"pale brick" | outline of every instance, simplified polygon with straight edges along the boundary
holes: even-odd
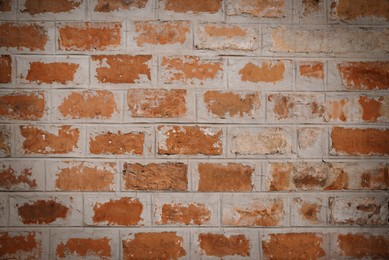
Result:
[[[0,3],[0,13],[3,21],[4,20],[16,20],[16,14],[17,4],[17,0],[5,0]]]
[[[0,226],[6,226],[8,225],[9,215],[9,209],[8,196],[5,194],[1,194],[0,197]]]
[[[291,226],[325,226],[326,224],[327,208],[327,204],[326,197],[313,194],[305,194],[301,196],[296,196],[291,199]]]
[[[30,191],[34,190],[43,191],[45,188],[45,169],[43,160],[3,160],[0,164],[0,190],[11,191]]]
[[[127,1],[123,0],[88,0],[88,13],[90,17],[94,20],[121,21],[127,17],[131,17],[131,19],[150,19],[154,18],[154,1],[146,0]]]
[[[328,137],[327,129],[319,127],[299,127],[297,130],[297,149],[299,157],[310,158],[314,158],[321,157],[327,155],[328,147],[327,141]]]
[[[294,7],[293,12],[294,10],[293,20],[295,23],[312,24],[324,24],[326,21],[326,14],[327,16],[326,9],[327,1],[323,0],[297,0],[299,1],[294,1]]]
[[[296,89],[300,91],[324,91],[326,82],[326,62],[322,61],[300,61],[295,65],[297,66],[296,81]]]
[[[12,154],[14,150],[13,145],[13,127],[9,125],[1,125],[0,128],[0,157],[8,157]]]

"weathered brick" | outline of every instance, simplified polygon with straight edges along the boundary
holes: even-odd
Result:
[[[122,245],[123,259],[129,260],[132,259],[172,259],[176,260],[189,254],[187,243],[189,243],[184,236],[180,233],[176,231],[154,232],[142,232],[140,231],[136,233],[130,233],[128,238],[123,236],[122,241]]]
[[[223,61],[221,58],[211,57],[187,56],[164,56],[162,58],[160,71],[161,71],[160,77],[164,84],[176,84],[201,85],[222,85],[223,76],[224,72],[223,65]]]
[[[93,83],[123,84],[144,83],[150,83],[151,79],[151,63],[152,55],[138,55],[134,56],[128,55],[93,55],[91,58],[93,63],[92,66],[92,74],[94,77],[92,80]]]
[[[256,89],[274,91],[275,88],[280,89],[282,88],[287,89],[291,89],[293,79],[292,68],[292,64],[291,60],[279,60],[257,59],[229,59],[229,69],[230,73],[228,77],[231,86],[243,86],[252,87]]]
[[[199,163],[198,166],[199,181],[198,186],[198,191],[203,192],[226,192],[230,191],[243,192],[248,192],[253,190],[253,185],[254,173],[255,169],[247,165],[235,163],[222,164],[220,163]]]
[[[300,27],[280,26],[278,27],[269,27],[264,35],[266,36],[263,41],[263,53],[271,55],[275,52],[284,53],[323,53],[327,54],[362,53],[386,53],[389,49],[389,43],[383,39],[389,36],[389,30],[385,28],[362,28],[338,26],[322,26]]]
[[[3,0],[5,1],[1,1],[0,4],[0,12],[11,12],[12,8],[12,0]]]
[[[20,138],[16,145],[19,154],[36,154],[69,155],[80,154],[83,149],[82,144],[81,146],[83,135],[81,127],[73,127],[69,125],[57,126],[46,125],[44,126],[29,126],[19,126],[18,129],[21,132],[17,134]]]
[[[325,22],[325,9],[326,1],[322,0],[301,0],[296,3],[298,7],[298,17],[300,22],[309,22],[316,23]]]
[[[378,162],[352,162],[348,163],[334,162],[286,162],[280,163],[274,162],[269,164],[269,167],[266,173],[266,185],[265,189],[269,191],[295,191],[308,190],[312,191],[321,190],[360,190],[364,189],[371,190],[387,190],[389,186],[387,179],[389,173],[387,164]]]
[[[53,0],[49,1],[39,0],[24,0],[19,2],[19,9],[20,15],[24,20],[31,17],[51,19],[64,19],[69,20],[78,16],[83,18],[84,16],[82,15],[85,10],[85,5],[83,0]]]
[[[334,68],[332,69],[336,78],[332,80],[337,86],[341,86],[342,89],[351,90],[385,90],[389,89],[389,62],[377,61],[375,62],[370,61],[366,62],[341,62],[333,65]]]
[[[0,225],[2,226],[6,226],[8,225],[9,217],[9,207],[8,196],[3,193],[0,197]]]
[[[49,253],[45,249],[45,243],[48,242],[48,238],[47,234],[43,231],[32,231],[4,231],[0,232],[0,258],[5,259],[44,259],[45,253]]]
[[[336,252],[333,256],[339,258],[341,257],[359,259],[385,259],[389,257],[389,237],[387,234],[365,233],[359,232],[361,233],[348,233],[334,234],[333,241],[335,241],[333,251]]]
[[[140,118],[175,118],[184,117],[187,113],[188,109],[187,102],[187,91],[184,89],[171,90],[163,89],[130,89],[127,93],[127,103],[128,107],[131,117]]]
[[[175,194],[173,197],[172,194],[157,194],[154,201],[154,223],[160,225],[174,225],[178,226],[189,225],[193,225],[210,226],[219,225],[219,205],[220,207],[219,196],[216,194],[200,194],[194,193],[189,196],[186,194]]]
[[[302,61],[297,63],[298,69],[296,76],[296,89],[300,90],[319,91],[323,91],[325,86],[325,63],[321,61]]]
[[[122,175],[122,184],[124,190],[159,190],[182,191],[188,190],[188,164],[177,162],[166,162],[164,163],[150,163],[146,164],[134,163],[124,163]]]
[[[134,49],[145,49],[149,48],[153,49],[156,47],[166,50],[170,50],[178,48],[190,48],[192,43],[191,40],[191,26],[189,22],[185,21],[165,21],[161,22],[153,21],[138,21],[134,22],[130,21],[128,24],[127,41],[127,48]]]
[[[188,126],[159,126],[157,136],[158,134],[158,155],[163,155],[222,155],[223,151],[223,145],[222,141],[223,133],[223,129],[214,127]]]
[[[13,120],[11,119],[20,120],[40,120],[46,115],[46,111],[48,110],[46,102],[47,95],[43,91],[23,92],[0,92],[0,118],[4,119]]]
[[[332,224],[363,225],[384,225],[388,223],[388,218],[389,214],[388,209],[388,205],[389,199],[387,195],[381,194],[383,195],[377,194],[373,195],[369,194],[370,195],[345,195],[333,196],[329,197],[328,201],[329,207],[328,209],[330,213],[329,216],[329,222]]]
[[[367,128],[353,128],[333,127],[331,134],[331,155],[375,155],[382,156],[389,155],[389,129]]]
[[[297,129],[297,143],[298,155],[302,157],[319,157],[327,153],[328,148],[327,141],[327,132],[325,128],[315,127],[301,127]]]
[[[7,157],[11,155],[12,141],[13,137],[12,130],[11,126],[7,125],[1,125],[0,128],[0,157]]]
[[[133,1],[117,0],[97,0],[93,8],[95,12],[102,13],[112,12],[120,10],[122,11],[129,10],[133,10],[145,8],[147,3],[150,0],[137,0]]]
[[[7,36],[0,39],[0,48],[9,51],[15,50],[18,51],[47,51],[51,50],[51,45],[53,29],[49,27],[53,24],[37,23],[20,23],[4,22],[0,24],[0,30],[3,34]]]
[[[80,258],[103,259],[118,259],[119,257],[117,250],[118,243],[117,238],[118,234],[113,230],[109,230],[105,229],[104,231],[97,229],[87,229],[58,230],[53,229],[51,234],[52,252],[58,259]]]
[[[88,22],[84,23],[78,22],[69,23],[62,23],[57,25],[58,37],[57,41],[58,43],[58,49],[64,51],[103,51],[120,50],[122,41],[122,27],[121,23],[109,22],[100,23],[98,22]]]
[[[332,0],[331,5],[331,18],[338,20],[352,22],[352,21],[361,20],[365,22],[370,21],[378,20],[380,22],[389,20],[389,3],[384,0],[374,0],[367,3],[362,0]]]
[[[120,96],[110,91],[104,90],[86,90],[84,91],[74,91],[58,92],[54,93],[59,97],[54,97],[55,104],[59,104],[57,108],[58,110],[58,116],[56,112],[56,114],[59,118],[70,119],[108,119],[112,118],[117,119],[119,116]]]
[[[224,50],[251,51],[258,49],[259,45],[259,38],[260,36],[258,28],[237,24],[229,24],[207,23],[196,25],[194,44],[196,49]]]
[[[53,196],[46,194],[42,196],[33,195],[35,196],[27,195],[23,196],[21,195],[17,195],[10,197],[10,225],[81,225],[82,221],[82,197],[78,196],[58,195]]]
[[[224,234],[204,233],[200,233],[198,236],[198,240],[199,246],[205,256],[224,257],[228,256],[232,256],[249,257],[250,255],[250,249],[251,245],[250,241],[244,234],[225,236]]]
[[[116,170],[116,164],[112,162],[82,161],[50,161],[46,162],[47,176],[47,190],[66,191],[113,191],[114,189]]]
[[[44,190],[45,186],[44,181],[45,181],[44,176],[45,170],[43,161],[32,160],[5,160],[0,163],[0,190],[17,191]]]
[[[273,94],[268,94],[267,99],[267,119],[270,121],[280,121],[307,122],[322,122],[324,119],[324,96],[320,94],[290,94],[281,94],[275,93]]]
[[[208,13],[212,14],[216,13],[220,11],[222,7],[222,0],[200,0],[196,1],[184,0],[161,0],[159,1],[160,7],[161,7],[166,11],[170,11],[178,13]]]
[[[307,226],[322,225],[326,225],[326,210],[327,206],[326,201],[323,196],[316,195],[304,194],[304,195],[294,197],[291,201],[291,226]]]
[[[309,259],[320,259],[326,256],[325,247],[324,241],[325,241],[324,235],[320,233],[310,233],[306,232],[304,233],[281,233],[267,234],[262,240],[262,250],[264,259],[298,259],[302,257]]]
[[[223,193],[222,210],[222,224],[228,226],[262,226],[266,227],[275,226],[284,226],[288,224],[287,216],[289,216],[288,209],[288,200],[284,197],[272,197],[261,195],[255,195],[251,194],[250,196],[232,194],[228,195]]]
[[[129,226],[144,225],[144,223],[149,221],[148,214],[149,206],[145,203],[149,204],[149,201],[145,200],[144,197],[133,197],[130,195],[117,197],[112,197],[97,195],[91,195],[85,198],[85,222],[89,225],[112,226]]]
[[[108,129],[100,128],[91,129],[89,132],[89,153],[95,155],[139,155],[137,156],[144,155],[145,151],[145,139],[150,135],[143,129],[138,131],[124,128],[125,129],[115,128],[112,127]]]
[[[262,111],[260,111],[261,105],[261,94],[258,92],[241,92],[225,91],[209,90],[202,93],[200,97],[202,99],[200,104],[205,107],[197,108],[205,119],[213,118],[220,119],[227,119],[231,118],[240,119],[250,118],[252,119],[257,118],[262,116]]]
[[[233,157],[238,156],[250,156],[257,155],[255,156],[276,155],[287,155],[291,153],[292,149],[291,136],[290,129],[277,127],[263,127],[259,128],[239,127],[233,127],[229,129],[229,156]]]
[[[10,55],[1,55],[0,58],[0,84],[4,84],[11,83],[12,81],[12,59]]]
[[[286,12],[286,5],[285,0],[260,1],[253,0],[226,0],[226,14],[230,16],[239,16],[243,15],[243,16],[247,15],[252,17],[273,18],[280,18],[285,16]]]

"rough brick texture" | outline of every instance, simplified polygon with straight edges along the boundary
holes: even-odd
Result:
[[[329,259],[388,259],[389,195],[389,0],[16,0],[0,0],[0,259]]]

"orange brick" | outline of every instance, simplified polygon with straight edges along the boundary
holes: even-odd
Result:
[[[67,257],[71,258],[76,256],[81,257],[98,257],[103,259],[111,257],[111,251],[110,240],[106,237],[102,238],[96,238],[98,239],[90,238],[70,238],[65,241],[67,242],[62,242],[56,246],[56,253],[57,257],[61,258],[65,258]]]
[[[15,92],[7,94],[5,93],[0,93],[0,117],[8,119],[25,120],[37,120],[41,119],[44,115],[46,111],[46,106],[45,93],[42,91],[37,91],[35,92]]]
[[[199,246],[202,251],[204,255],[209,256],[221,257],[232,256],[238,256],[245,257],[250,256],[250,249],[251,245],[249,239],[244,235],[232,235],[228,237],[222,234],[200,233],[198,237],[199,242]]]
[[[387,21],[389,18],[389,3],[384,0],[373,0],[368,3],[362,0],[332,0],[331,5],[331,18],[336,19],[347,21],[351,21],[355,20],[359,18],[380,18]]]
[[[141,132],[124,132],[118,131],[117,133],[108,131],[106,132],[97,134],[96,136],[90,138],[89,145],[89,149],[91,154],[108,154],[121,155],[126,154],[143,155],[144,151],[145,133]]]
[[[280,18],[284,16],[286,11],[285,8],[285,0],[262,1],[250,0],[227,0],[226,5],[226,11],[227,15],[231,16],[248,15],[252,17],[275,18]]]
[[[149,62],[151,61],[152,55],[139,55],[135,56],[127,55],[93,55],[91,60],[97,63],[96,68],[96,73],[95,77],[99,83],[112,83],[117,84],[150,82],[151,78],[151,70]]]
[[[12,61],[11,56],[7,55],[1,55],[0,58],[0,84],[12,83]]]
[[[205,224],[209,222],[211,218],[211,211],[204,204],[200,203],[190,203],[186,204],[176,203],[171,204],[166,204],[162,205],[161,216],[161,221],[157,224],[175,224],[196,225],[200,225]]]
[[[158,129],[159,138],[158,145],[158,154],[163,155],[194,155],[198,154],[209,155],[221,155],[223,152],[223,146],[221,138],[223,133],[222,129],[193,126],[159,126]]]
[[[262,240],[262,247],[263,251],[264,259],[298,259],[303,256],[307,259],[319,259],[322,257],[326,256],[326,254],[323,243],[323,235],[319,233],[286,233],[284,234],[269,234],[266,240]]]
[[[122,27],[121,23],[108,22],[100,23],[95,23],[88,22],[84,23],[66,23],[58,25],[58,47],[60,50],[71,51],[92,51],[97,50],[101,51],[106,50],[116,50],[121,48],[122,34]]]
[[[3,190],[25,190],[25,191],[38,189],[42,189],[43,183],[43,178],[40,177],[44,169],[43,164],[37,161],[30,160],[26,161],[16,160],[18,161],[4,161],[0,163],[0,189]]]
[[[184,89],[171,90],[161,89],[129,89],[127,96],[127,103],[132,117],[149,118],[168,118],[181,117],[186,115],[187,111],[187,91]]]
[[[28,82],[35,82],[39,84],[45,83],[46,84],[52,84],[54,83],[65,84],[74,80],[77,71],[79,67],[79,64],[70,63],[64,62],[53,62],[49,63],[39,62],[31,62],[27,74],[25,78]]]
[[[111,12],[119,10],[124,10],[140,9],[145,8],[146,5],[149,0],[137,0],[133,1],[119,0],[98,0],[94,8],[95,13],[96,12],[103,13]]]
[[[82,1],[68,0],[53,0],[49,1],[39,0],[26,0],[24,4],[24,9],[21,10],[21,12],[26,13],[33,15],[40,14],[48,12],[53,13],[59,13],[68,12],[73,10],[77,8],[81,5]]]
[[[226,165],[214,163],[199,163],[198,168],[199,178],[198,191],[205,192],[227,192],[229,191],[246,192],[252,191],[252,181],[254,170],[252,167],[246,165],[235,163],[229,163]]]
[[[284,80],[285,70],[285,65],[283,61],[275,60],[277,61],[263,61],[260,66],[249,62],[240,70],[239,69],[239,74],[242,81],[254,82],[255,83],[262,82],[269,83],[273,83]]]
[[[337,235],[337,242],[336,244],[339,248],[340,252],[339,256],[360,259],[370,258],[371,259],[385,259],[389,258],[389,237],[386,235],[379,235],[364,233],[348,233],[346,234],[341,234]]]
[[[21,23],[12,23],[8,22],[0,24],[0,30],[3,34],[8,36],[0,38],[0,47],[7,48],[15,48],[18,50],[28,49],[31,51],[40,50],[44,50],[49,38],[46,28],[40,24],[34,23],[23,24]]]
[[[320,79],[324,79],[324,72],[323,63],[321,62],[309,62],[311,63],[306,62],[299,65],[299,74],[301,77],[310,78]]]
[[[164,10],[171,11],[178,13],[189,13],[187,12],[196,13],[209,13],[211,14],[216,13],[220,11],[222,7],[222,0],[199,0],[195,1],[187,0],[160,0],[160,4],[163,4],[164,8]]]
[[[355,128],[351,128],[333,127],[331,135],[331,154],[338,155],[336,154],[355,155],[389,155],[389,129],[382,129],[367,128],[361,129]]]
[[[42,247],[41,232],[29,232],[0,232],[0,258],[5,259],[41,259],[43,256]]]
[[[123,167],[123,171],[122,175],[123,181],[123,186],[125,190],[161,190],[184,191],[188,190],[188,165],[183,163],[178,163],[168,162],[166,163],[150,163],[145,165],[137,163],[125,163]]]

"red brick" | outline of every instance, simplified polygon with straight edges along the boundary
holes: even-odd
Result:
[[[102,23],[95,23],[87,22],[85,23],[67,23],[59,25],[58,30],[58,48],[61,50],[72,51],[93,51],[97,50],[99,51],[120,49],[121,45],[122,37],[122,27],[121,23],[110,23],[106,22]]]
[[[72,0],[52,0],[48,1],[42,0],[26,0],[24,4],[24,9],[21,10],[22,13],[27,13],[31,15],[42,14],[49,12],[52,13],[62,13],[71,11],[77,8],[81,5],[82,1]]]
[[[171,204],[166,204],[162,205],[161,217],[161,221],[156,223],[161,224],[175,224],[196,225],[200,225],[208,223],[211,219],[211,211],[204,204],[200,203],[190,203],[186,204],[176,203]]]
[[[69,214],[69,208],[61,203],[54,200],[37,200],[31,203],[25,203],[17,207],[18,214],[22,220],[23,224],[48,224],[54,222],[59,218],[66,219]]]
[[[56,253],[57,257],[62,258],[73,258],[77,256],[80,257],[97,257],[102,259],[111,258],[111,251],[110,240],[107,237],[95,239],[91,238],[70,238],[64,243],[62,242],[56,246]]]
[[[0,232],[0,259],[40,259],[43,257],[42,248],[42,242],[39,236],[40,233],[31,231],[32,232]]]
[[[348,257],[358,259],[385,259],[389,258],[389,237],[386,235],[377,235],[365,233],[349,233],[345,234],[339,234],[337,237],[337,246],[339,246],[340,251],[340,255],[344,257]]]
[[[137,0],[133,1],[119,0],[98,0],[94,8],[95,13],[96,12],[103,13],[111,12],[119,10],[127,10],[140,9],[145,8],[146,5],[149,0]]]
[[[131,39],[137,47],[144,47],[149,45],[154,46],[172,45],[174,44],[183,45],[188,42],[190,35],[191,30],[189,22],[183,21],[165,21],[161,22],[149,21],[139,21],[134,23],[134,29],[133,35],[130,35]]]
[[[34,23],[20,24],[7,22],[0,24],[0,30],[5,37],[0,38],[0,47],[7,48],[15,48],[18,50],[28,49],[31,51],[40,50],[44,50],[49,38],[47,31],[42,25]]]
[[[145,165],[137,163],[125,163],[123,167],[123,171],[122,175],[123,181],[123,186],[125,190],[161,190],[184,191],[188,190],[188,165],[183,163],[178,163],[168,162],[166,163],[150,163]]]
[[[226,11],[227,15],[233,16],[244,15],[248,15],[252,17],[275,18],[279,18],[284,17],[286,10],[285,4],[285,0],[262,1],[250,0],[227,0],[226,5]]]
[[[26,167],[19,171],[15,168],[16,165],[10,164],[6,162],[0,164],[3,168],[0,168],[0,189],[11,190],[17,189],[20,187],[26,187],[26,190],[31,189],[37,188],[38,184],[36,178],[35,180],[36,175],[33,176],[33,167]],[[18,161],[19,166],[22,163]]]
[[[11,56],[7,55],[1,55],[0,58],[0,84],[4,84],[11,83],[12,81],[12,61]]]
[[[80,91],[76,92],[74,91],[69,94],[58,107],[58,109],[62,116],[67,117],[74,119],[79,119],[106,118],[110,118],[114,112],[118,112],[118,107],[114,95],[111,91],[99,90],[94,91]]]
[[[261,104],[260,97],[260,93],[242,93],[236,92],[214,91],[206,91],[203,95],[203,99],[209,113],[211,113],[221,118],[235,117],[240,118],[253,116],[258,110]]]
[[[168,118],[181,117],[186,115],[187,109],[187,91],[184,89],[171,90],[161,89],[129,89],[127,95],[127,103],[132,117],[147,118]]]
[[[338,155],[342,154],[349,155],[389,155],[389,129],[362,128],[351,128],[333,127],[331,134],[331,154]]]
[[[243,192],[247,192],[252,191],[253,187],[252,181],[254,170],[252,167],[246,165],[235,163],[229,163],[226,165],[214,163],[200,163],[198,166],[199,178],[198,191],[205,192],[226,192],[230,191]]]
[[[127,260],[134,259],[173,259],[175,260],[187,255],[187,253],[183,247],[184,242],[183,237],[176,234],[176,232],[151,232],[149,233],[136,233],[132,239],[122,240],[123,254],[123,259]]]
[[[177,83],[194,84],[198,83],[198,84],[202,85],[207,82],[213,82],[213,80],[221,81],[223,74],[223,63],[221,59],[211,59],[195,56],[164,56],[162,59],[161,66],[162,74],[161,76],[164,83],[168,84]]]
[[[4,0],[0,2],[0,12],[10,12],[12,9],[12,0]]]
[[[163,155],[195,155],[199,154],[208,155],[221,155],[223,152],[223,146],[221,138],[223,133],[221,129],[193,126],[159,126],[158,128],[160,139],[158,142],[158,154]]]
[[[109,225],[116,225],[131,226],[139,224],[142,220],[141,215],[143,211],[143,205],[138,199],[134,198],[127,197],[123,197],[119,199],[111,199],[110,201],[103,203],[96,203],[93,207],[94,214],[93,217],[93,223],[96,224],[106,223]]]
[[[333,19],[337,19],[347,21],[351,21],[355,20],[359,18],[381,18],[385,20],[389,20],[389,3],[384,0],[373,0],[368,2],[368,3],[363,0],[332,0],[331,7],[331,15]]]
[[[89,145],[89,149],[90,153],[95,154],[108,154],[121,155],[126,154],[143,155],[144,151],[145,133],[141,132],[124,132],[118,131],[117,133],[108,131],[100,134],[90,138]]]
[[[216,13],[220,11],[222,7],[222,0],[199,0],[195,1],[187,0],[160,0],[160,3],[162,3],[164,7],[164,10],[171,11],[178,13],[209,13],[211,14]]]
[[[45,95],[43,91],[38,91],[34,92],[14,92],[11,94],[0,93],[0,116],[7,119],[26,120],[37,120],[41,119],[44,115],[46,111],[46,104]]]
[[[204,255],[209,256],[222,257],[231,256],[235,256],[250,257],[250,249],[251,245],[249,239],[244,235],[232,235],[228,237],[222,234],[200,233],[198,237],[199,246],[202,251]]]
[[[94,55],[91,57],[92,61],[97,62],[96,73],[95,77],[97,78],[100,83],[112,83],[116,84],[135,83],[141,83],[145,81],[149,82],[151,79],[151,69],[149,63],[152,57],[151,55],[138,55],[134,56],[128,55]]]
[[[385,90],[389,88],[389,62],[345,62],[337,65],[342,84],[346,89],[351,90]]]
[[[73,81],[75,77],[75,75],[79,68],[79,64],[70,63],[64,62],[52,62],[50,63],[38,62],[30,62],[30,66],[28,70],[27,75],[25,78],[28,82],[32,83],[34,82],[40,84],[44,83],[45,84],[51,84],[55,83],[60,84],[66,84]]]
[[[372,122],[389,121],[389,97],[387,96],[381,96],[376,98],[372,97],[364,96],[360,96],[359,101],[358,101],[360,105],[362,108],[362,120],[368,122]]]
[[[287,233],[283,234],[269,234],[267,240],[262,240],[262,247],[263,251],[264,259],[299,259],[303,257],[305,259],[319,259],[326,256],[323,243],[323,235],[319,234],[311,233]]]

